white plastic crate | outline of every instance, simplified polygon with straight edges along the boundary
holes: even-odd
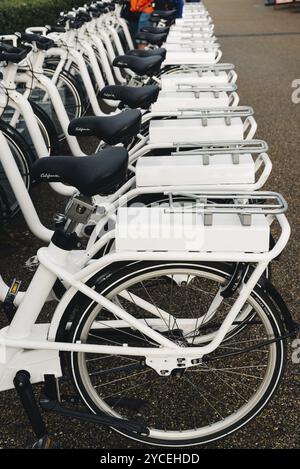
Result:
[[[204,72],[201,76],[196,71],[192,71],[189,73],[179,73],[167,75],[163,75],[161,78],[161,87],[162,91],[176,91],[180,85],[184,85],[185,84],[198,86],[209,85],[221,85],[228,84],[229,76],[227,72],[221,71],[216,74],[212,71],[208,71]]]
[[[228,154],[209,155],[209,165],[205,160],[205,156],[201,155],[180,155],[144,157],[139,159],[136,166],[136,184],[138,187],[161,186],[170,186],[209,185],[218,184],[222,185],[231,184],[251,184],[255,182],[255,165],[251,154],[245,154],[240,157],[238,165],[234,163],[232,155]]]
[[[176,18],[175,23],[175,27],[178,25],[182,25],[193,24],[197,25],[208,24],[211,20],[211,19],[207,14],[201,15],[197,14],[196,16],[194,13],[190,13],[181,18]]]
[[[190,53],[188,52],[198,53],[196,54],[201,53],[203,49],[208,48],[208,49],[212,47],[212,46],[216,46],[217,48],[217,43],[208,40],[204,41],[198,40],[197,42],[196,40],[190,43],[188,43],[185,41],[180,41],[180,40],[176,43],[172,43],[164,44],[164,48],[167,50],[167,54],[174,52],[185,52]]]
[[[208,31],[205,31],[197,33],[190,33],[186,31],[179,30],[177,31],[170,31],[166,41],[166,44],[175,44],[179,42],[183,43],[187,43],[189,41],[197,41],[195,42],[204,41],[209,41],[214,42],[216,41],[216,37],[212,35],[212,33]]]
[[[198,52],[190,52],[186,51],[182,52],[168,52],[165,60],[161,66],[172,65],[180,65],[197,64],[201,65],[202,64],[214,64],[217,62],[216,55],[216,50],[212,50],[207,52],[202,51]]]
[[[212,36],[214,33],[214,28],[211,24],[207,25],[206,24],[202,24],[200,25],[178,25],[171,29],[169,33],[173,36],[180,34],[189,35],[194,34],[207,35]]]
[[[198,97],[194,92],[166,91],[161,91],[159,95],[158,99],[151,107],[151,111],[164,111],[166,112],[171,111],[175,111],[179,109],[186,108],[206,108],[217,107],[215,108],[228,107],[230,104],[230,100],[229,95],[225,92],[220,92],[216,95],[215,93],[211,92],[200,92]]]
[[[170,120],[151,120],[149,128],[149,143],[186,142],[198,142],[221,141],[244,140],[244,128],[242,120],[240,117],[231,118],[231,125],[226,125],[223,118],[216,117],[218,118],[211,118],[207,120],[207,125],[203,126],[202,120],[198,118]]]
[[[244,226],[238,214],[233,213],[219,214],[214,214],[212,226],[205,226],[203,214],[197,212],[173,211],[163,207],[120,207],[117,215],[115,247],[117,251],[166,251],[229,252],[267,252],[269,248],[270,227],[265,216],[260,214],[252,215],[252,222],[250,226]]]

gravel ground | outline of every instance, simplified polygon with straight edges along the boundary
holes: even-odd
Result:
[[[282,192],[290,203],[289,217],[292,227],[292,238],[286,250],[274,267],[274,282],[286,300],[295,318],[299,320],[299,274],[300,270],[299,253],[299,209],[297,204],[300,188],[299,181],[300,105],[292,104],[292,81],[300,77],[300,10],[265,8],[262,0],[205,0],[216,26],[216,33],[222,45],[223,55],[222,61],[234,63],[239,76],[238,82],[241,104],[254,106],[258,127],[257,138],[265,139],[271,148],[269,152],[274,166],[272,176],[268,183],[268,189]],[[300,405],[299,386],[300,366],[290,362],[284,380],[275,398],[267,407],[261,415],[240,431],[209,447],[214,448],[299,448]],[[89,424],[66,420],[53,415],[47,415],[46,419],[51,433],[55,436],[61,448],[141,448],[142,446],[106,429]],[[29,233],[21,215],[18,215],[6,230],[0,234],[0,251],[1,273],[7,279],[17,276],[27,283],[30,277],[23,267],[25,260],[35,253],[40,243]],[[0,393],[0,448],[13,448],[32,447],[33,436],[13,391]],[[54,195],[47,187],[34,189],[33,197],[42,219],[46,222],[62,205],[62,199]]]

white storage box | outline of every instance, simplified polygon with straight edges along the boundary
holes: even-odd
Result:
[[[186,6],[184,6],[182,16],[182,18],[191,17],[193,18],[196,13],[198,17],[199,16],[208,15],[208,12],[206,8],[202,4],[202,8],[192,9],[192,11],[188,9],[186,9]]]
[[[189,52],[168,52],[165,60],[161,66],[174,65],[180,65],[197,64],[201,65],[202,64],[216,64],[216,50],[212,50],[208,52],[195,52],[197,53]]]
[[[213,26],[211,24],[209,25],[204,24],[198,25],[200,24],[196,25],[191,24],[189,25],[178,25],[171,29],[169,34],[175,35],[176,34],[209,34],[213,34],[214,30]]]
[[[206,15],[201,16],[201,15],[198,14],[190,13],[188,16],[180,18],[176,18],[175,23],[175,27],[178,25],[182,25],[191,24],[196,25],[200,24],[202,25],[203,23],[208,24],[210,20],[210,17]]]
[[[224,119],[225,118],[211,118],[207,120],[207,126],[203,126],[201,119],[194,118],[188,119],[164,120],[151,120],[149,127],[149,143],[165,143],[170,142],[175,143],[190,142],[188,143],[223,141],[239,141],[244,139],[244,132],[242,119],[239,117],[231,118],[231,125],[226,125]]]
[[[218,184],[222,185],[231,184],[251,184],[255,182],[255,165],[251,154],[244,154],[240,156],[238,165],[233,163],[232,155],[228,154],[209,155],[209,164],[205,164],[204,156],[200,155],[180,155],[144,157],[139,159],[136,166],[136,183],[138,187],[161,186],[170,186],[209,185]]]
[[[194,41],[190,43],[185,42],[181,42],[165,44],[164,43],[164,47],[167,51],[167,54],[171,52],[185,52],[202,53],[204,48],[211,48],[211,47],[216,45],[215,43],[207,41]]]
[[[221,71],[216,74],[211,71],[204,72],[201,77],[197,72],[192,71],[189,73],[177,73],[166,75],[161,77],[161,87],[162,91],[176,91],[178,86],[184,84],[195,85],[200,87],[204,85],[221,85],[228,84],[228,75],[226,71]]]
[[[216,39],[215,36],[211,36],[211,33],[207,31],[205,33],[205,31],[198,33],[192,34],[187,32],[181,31],[175,31],[172,33],[170,32],[167,38],[166,42],[167,46],[169,44],[175,44],[179,42],[184,43],[188,42],[189,41],[197,41],[195,42],[204,41],[208,41],[215,42]]]
[[[243,226],[239,214],[214,214],[212,226],[205,226],[202,214],[198,212],[170,211],[170,208],[156,207],[149,208],[145,207],[122,207],[118,209],[116,229],[116,251],[164,251],[233,252],[268,252],[269,245],[270,228],[264,215],[252,215],[252,226]]]
[[[170,92],[161,91],[159,95],[158,99],[151,107],[152,112],[158,111],[162,111],[169,112],[179,110],[185,108],[220,108],[229,106],[229,95],[225,92],[219,92],[217,97],[213,92],[200,92],[198,97],[192,92],[182,92],[178,91]]]

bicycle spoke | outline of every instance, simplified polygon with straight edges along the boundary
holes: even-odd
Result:
[[[136,376],[141,376],[143,374],[148,373],[152,370],[148,369],[143,371],[142,371],[138,373],[128,376],[116,379],[112,381],[102,384],[94,386],[96,388],[107,386],[111,384],[113,384],[117,382],[124,381],[126,379],[130,378],[130,379]]]
[[[211,404],[211,403],[196,386],[192,383],[190,379],[185,376],[185,380],[188,381],[191,385],[196,391],[205,401],[221,418],[222,419],[224,419],[223,415],[217,410],[213,404]]]

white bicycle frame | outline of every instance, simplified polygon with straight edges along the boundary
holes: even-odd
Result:
[[[266,152],[267,146],[263,141],[249,141],[239,142],[219,142],[219,144],[205,143],[199,143],[199,148],[194,149],[190,144],[190,152],[185,148],[189,146],[186,142],[181,145],[185,150],[180,150],[180,144],[169,143],[162,145],[150,144],[140,150],[139,154],[131,158],[130,169],[135,174],[136,168],[131,165],[135,162],[135,158],[139,158],[149,154],[154,150],[162,148],[174,148],[175,154],[183,157],[187,154],[194,154],[208,158],[207,165],[211,155],[226,153],[231,154],[235,164],[239,164],[245,154],[257,155],[255,162],[255,172],[262,170],[256,182],[252,184],[240,184],[234,183],[221,186],[219,184],[175,185],[163,186],[159,185],[144,187],[136,187],[136,180],[134,175],[113,194],[105,197],[95,196],[92,201],[98,209],[88,222],[88,225],[96,225],[88,244],[89,248],[95,243],[98,233],[102,231],[107,222],[117,209],[136,197],[147,194],[163,193],[166,189],[171,191],[192,192],[197,191],[201,188],[206,191],[225,190],[229,192],[236,191],[252,191],[261,189],[267,180],[272,170],[272,164]],[[17,167],[5,138],[0,132],[0,160],[28,226],[33,234],[43,241],[49,242],[53,234],[51,230],[45,228],[41,223]],[[81,235],[85,227],[79,226],[76,234]],[[76,189],[72,188],[71,196],[77,193]],[[61,183],[52,183],[55,189]]]
[[[109,240],[114,240],[115,234],[113,229],[95,242],[90,242],[85,251],[67,251],[56,246],[53,242],[38,251],[39,266],[26,292],[17,293],[15,304],[18,308],[10,325],[0,331],[0,390],[13,389],[13,379],[17,371],[24,369],[30,372],[32,383],[43,381],[46,374],[51,374],[57,377],[62,376],[59,351],[145,357],[146,363],[159,373],[163,369],[173,369],[179,361],[189,367],[198,365],[204,356],[216,350],[228,332],[269,263],[282,252],[288,241],[290,234],[290,227],[284,213],[287,208],[285,201],[275,194],[279,205],[274,208],[269,206],[251,210],[251,204],[247,208],[247,212],[264,214],[270,226],[276,220],[282,230],[274,246],[270,251],[245,253],[235,252],[190,252],[186,251],[170,252],[113,252],[93,261],[93,255],[106,245]],[[243,283],[238,296],[217,332],[211,335],[211,341],[207,344],[195,347],[181,347],[168,339],[144,322],[133,317],[127,311],[97,292],[87,284],[88,280],[108,266],[120,261],[127,262],[143,261],[172,262],[247,262],[255,265],[246,283]],[[109,311],[117,318],[116,325],[126,325],[141,332],[160,346],[156,348],[147,348],[132,347],[127,344],[120,346],[95,345],[82,343],[56,342],[57,333],[63,314],[70,302],[78,291]],[[67,288],[54,313],[50,324],[40,324],[36,323],[45,303],[56,299],[51,291],[57,279],[61,280]],[[9,147],[4,137],[0,135],[0,147],[4,156],[1,160],[18,198],[24,197],[24,203],[29,203],[29,195],[21,189],[20,174],[14,182],[14,164],[9,159]],[[193,111],[187,110],[173,115],[185,118],[198,116],[205,123],[213,114],[209,110]],[[248,114],[243,126],[247,138],[252,138],[256,129],[254,119]],[[222,302],[222,295],[216,294],[207,314],[211,318]],[[138,303],[156,319],[160,318],[148,302],[144,300]],[[4,301],[9,289],[0,276],[0,301]],[[127,200],[138,194],[153,190],[143,188],[123,197]],[[166,194],[189,196],[190,192],[173,191],[169,187]],[[233,212],[242,216],[245,212],[245,205],[241,203]],[[115,219],[115,210],[111,213],[107,213],[97,228],[99,233],[99,227],[104,220]],[[247,197],[258,197],[258,194],[234,194],[236,200]],[[232,112],[223,110],[223,115],[229,126]],[[212,193],[200,191],[193,192],[198,196],[208,198]],[[218,191],[214,196],[228,198],[230,192]],[[43,235],[44,239],[48,239],[50,232],[44,228]],[[156,145],[150,144],[142,152],[148,151]],[[131,163],[138,157],[132,151]],[[271,193],[260,193],[261,197],[269,197]],[[173,142],[167,146],[175,147],[180,145]],[[163,312],[171,321],[172,317],[168,312]],[[115,207],[122,206],[123,202],[118,202]],[[35,222],[42,226],[37,216]],[[220,209],[214,205],[215,212]],[[32,204],[31,211],[35,211]]]
[[[28,100],[32,88],[40,89],[46,92],[51,100],[55,111],[66,137],[71,150],[74,155],[79,156],[84,155],[75,137],[70,136],[68,133],[69,118],[65,109],[59,93],[54,82],[44,75],[42,67],[44,59],[43,53],[37,52],[34,54],[30,54],[21,65],[10,63],[2,68],[3,76],[2,85],[5,91],[2,95],[2,103],[1,108],[5,107],[8,95],[9,99],[9,105],[16,110],[11,123],[14,127],[21,113],[24,119],[36,151],[39,157],[47,156],[48,152],[30,104]],[[27,88],[23,95],[16,91],[17,83],[24,83]],[[28,68],[28,60],[30,61],[33,56],[35,60],[32,65],[34,68],[34,75]],[[9,40],[11,36],[2,36],[0,39]],[[23,65],[24,71],[20,71]]]
[[[87,29],[91,31],[97,27],[97,32],[102,38],[104,40],[111,66],[113,61],[116,56],[111,43],[114,43],[119,55],[123,55],[125,53],[116,30],[115,23],[111,21],[111,15],[107,14],[102,16],[96,20],[92,21],[87,24]],[[125,84],[126,80],[121,74],[117,67],[113,67],[116,76],[118,81]],[[204,51],[212,49],[215,50],[218,48],[218,45],[212,43],[206,45],[208,46],[202,50]],[[135,77],[134,73],[127,69],[126,68],[126,73],[131,77]],[[217,61],[219,61],[221,57],[221,51],[217,56]],[[106,58],[104,59],[105,67],[107,67],[107,62]]]
[[[188,142],[169,142],[162,144],[149,143],[149,137],[141,137],[140,142],[130,151],[129,162],[129,168],[134,175],[136,169],[134,165],[138,159],[149,154],[154,150],[164,148],[168,149],[172,148],[177,149],[181,147],[199,147],[195,151],[196,154],[205,154],[207,158],[211,154],[229,151],[235,156],[238,151],[242,155],[248,147],[249,153],[260,154],[255,163],[255,173],[263,166],[263,170],[257,180],[252,184],[229,184],[221,190],[243,190],[247,191],[260,189],[266,181],[271,171],[272,167],[269,157],[264,151],[267,146],[250,142],[253,138],[256,128],[256,123],[251,118],[248,111],[244,124],[245,140],[242,142],[221,141],[215,144],[203,141],[196,142],[192,145]],[[49,241],[53,232],[44,229],[39,220],[29,195],[23,182],[6,141],[2,134],[0,134],[0,159],[23,214],[30,229],[36,236],[43,240]],[[155,186],[144,188],[135,188],[135,177],[132,177],[126,182],[113,194],[104,198],[99,196],[94,197],[94,203],[96,207],[103,208],[118,208],[113,205],[118,199],[129,191],[132,196],[138,195],[144,193],[156,193],[165,191],[165,187],[161,186]],[[170,186],[169,189],[185,191],[198,190],[201,186],[205,190],[216,190],[220,189],[220,185],[210,183],[203,186],[195,185],[183,186],[185,185]],[[67,196],[73,196],[77,191],[76,189],[59,183],[51,183],[51,186],[58,192]],[[98,223],[103,218],[98,209],[97,216],[91,220],[92,224]],[[197,117],[205,115],[205,119],[210,119],[211,110],[202,114],[196,113]],[[230,117],[231,113],[227,110],[224,114]],[[90,243],[95,239],[93,234],[90,239]],[[77,234],[81,234],[82,228],[81,226]],[[192,116],[189,111],[187,116]],[[122,204],[124,199],[119,199]]]
[[[70,30],[63,34],[57,35],[56,33],[48,35],[57,41],[58,45],[67,44],[68,50],[68,55],[75,56],[74,60],[79,68],[93,111],[95,115],[103,115],[98,103],[96,95],[85,64],[81,55],[77,55],[80,50],[87,55],[99,88],[101,88],[105,85],[92,45],[94,45],[97,49],[108,80],[109,85],[115,83],[108,57],[109,55],[111,63],[115,57],[111,42],[111,40],[115,42],[120,54],[124,53],[121,43],[115,29],[110,25],[108,26],[110,34],[105,31],[105,27],[107,19],[99,19],[94,19],[82,27],[78,32],[74,30]],[[51,50],[46,53],[39,51],[39,59],[37,59],[39,74],[43,63],[41,56],[62,55],[61,46]],[[39,32],[43,34],[47,34],[47,28],[28,28],[26,32]],[[54,84],[59,75],[59,72],[65,64],[66,56],[61,61],[57,69],[56,76],[53,78]],[[114,67],[114,72],[117,77],[119,82],[126,83],[118,68]],[[106,100],[106,103],[113,107],[117,106],[118,102]],[[98,36],[102,34],[104,38],[106,49],[104,48],[102,40]],[[125,70],[129,76],[134,77],[134,75],[130,70]],[[99,27],[97,30],[97,20],[102,26],[99,34]],[[141,79],[141,83],[145,82],[145,79]],[[69,67],[72,61],[69,60]]]
[[[46,51],[38,51],[38,57],[34,63],[35,68],[42,69],[46,57],[59,57],[60,60],[57,66],[57,70],[56,79],[58,79],[60,71],[64,68],[69,69],[74,62],[77,66],[86,92],[94,114],[102,117],[104,114],[101,110],[95,90],[83,54],[87,56],[98,86],[101,89],[105,84],[92,46],[86,41],[74,30],[70,30],[62,35],[53,34],[49,34],[49,38],[56,40],[56,46]],[[39,28],[27,28],[26,32],[46,32],[47,28]]]
[[[78,256],[57,247],[52,243],[46,248],[41,248],[37,255],[40,264],[26,292],[17,295],[16,302],[19,306],[10,325],[0,331],[0,390],[13,388],[13,378],[20,367],[29,371],[33,383],[43,381],[45,374],[53,374],[57,377],[61,376],[59,351],[84,353],[113,354],[127,356],[146,356],[146,363],[158,371],[163,368],[176,366],[177,360],[184,360],[187,368],[201,362],[202,357],[214,351],[221,343],[270,261],[282,251],[289,239],[290,227],[283,213],[267,215],[270,225],[276,218],[281,228],[281,234],[272,250],[264,253],[206,252],[118,252],[109,254],[98,260],[87,262],[83,268],[78,268]],[[243,285],[237,298],[219,329],[213,336],[209,344],[190,348],[182,348],[131,315],[119,306],[98,293],[87,285],[87,280],[107,266],[119,261],[170,261],[191,261],[248,262],[256,265],[248,280]],[[56,333],[63,313],[70,301],[78,291],[82,293],[115,315],[121,322],[141,332],[147,337],[159,344],[160,348],[144,348],[125,346],[108,346],[74,343],[56,342]],[[45,302],[49,299],[53,299],[51,292],[57,278],[61,279],[68,287],[53,316],[51,324],[35,324]],[[8,289],[2,281],[0,288],[0,300],[5,299]],[[109,235],[98,241],[98,246],[104,245],[109,238],[113,240],[114,234],[113,230]],[[213,300],[214,309],[222,303],[222,297]],[[86,257],[90,259],[91,253],[85,252]],[[143,308],[149,311],[148,305],[144,303]]]

